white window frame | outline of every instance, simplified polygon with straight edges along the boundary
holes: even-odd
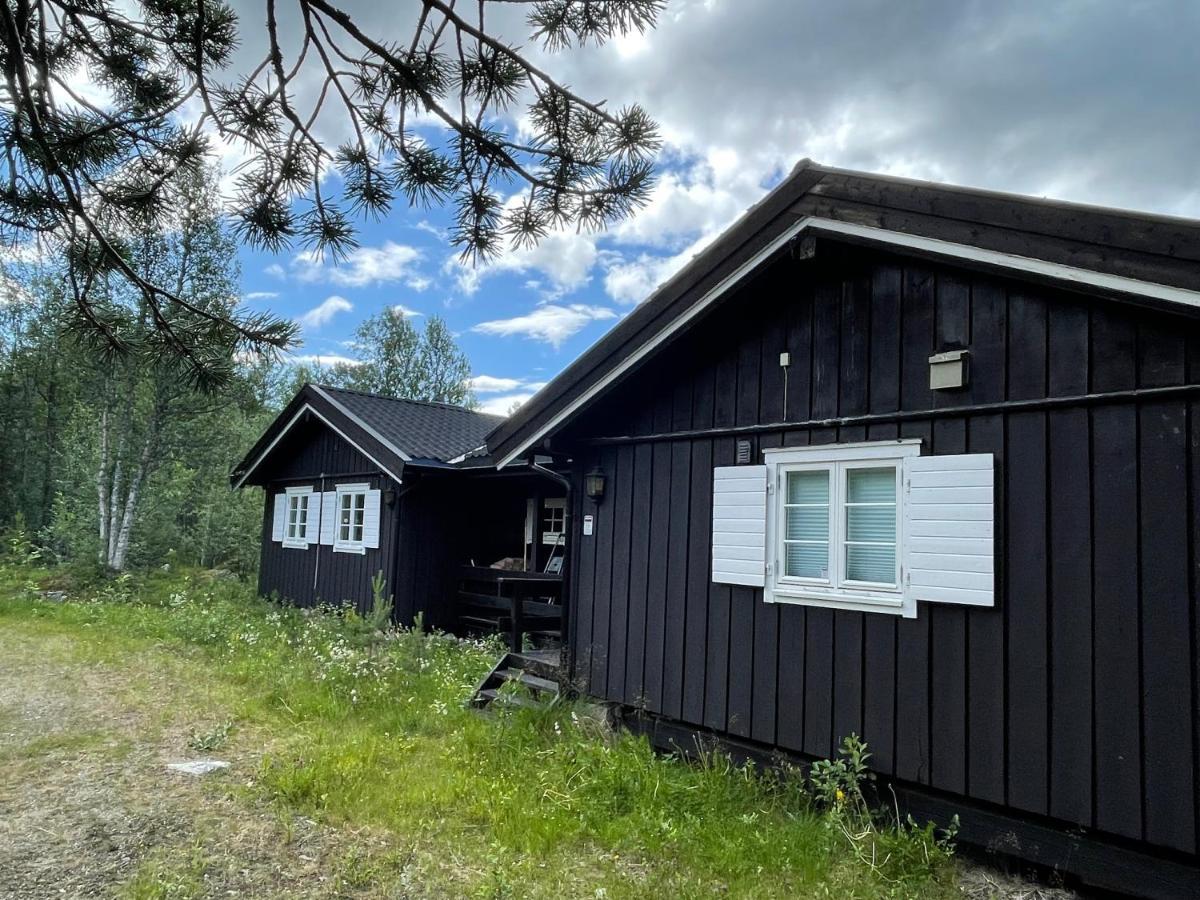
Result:
[[[894,441],[774,448],[763,451],[768,477],[768,506],[767,527],[768,571],[764,592],[765,601],[861,611],[884,612],[910,617],[916,615],[915,603],[903,589],[904,458],[920,455],[920,439]],[[847,473],[852,469],[894,467],[896,475],[896,579],[890,584],[856,581],[844,577],[847,517],[845,511]],[[786,476],[790,471],[829,471],[829,564],[827,578],[786,576],[784,566],[785,554]]]
[[[541,541],[543,545],[556,546],[561,542],[565,529],[565,498],[544,498],[539,525],[545,526],[549,517],[549,524],[553,524],[556,517],[553,513],[547,517],[547,511],[558,510],[557,518],[563,527],[558,531],[541,531]]]
[[[335,489],[333,537],[333,552],[366,554],[366,515],[370,485],[366,483],[336,484]],[[349,523],[350,535],[353,535],[355,524],[353,520],[354,497],[362,496],[362,520],[358,525],[360,536],[358,540],[342,538],[341,510],[344,497],[351,497],[351,522]]]
[[[318,542],[308,538],[314,529],[312,502],[313,488],[309,485],[285,488],[286,501],[284,508],[284,528],[282,545],[287,548],[306,550],[310,544]],[[300,525],[292,521],[294,509],[298,513],[302,505],[305,515],[302,529],[298,528],[293,535],[293,524]],[[319,526],[317,530],[319,536]]]

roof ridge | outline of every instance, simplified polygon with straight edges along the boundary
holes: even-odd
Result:
[[[442,408],[459,412],[463,412],[487,418],[501,419],[505,417],[472,409],[463,405],[450,403],[442,401],[431,401],[397,397],[366,391],[310,382],[312,386],[327,391],[352,394],[369,398],[409,404],[426,407]]]

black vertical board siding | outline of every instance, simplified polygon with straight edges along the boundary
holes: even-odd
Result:
[[[688,574],[686,599],[683,686],[681,718],[688,723],[700,724],[704,723],[709,588],[711,577],[711,528],[705,528],[703,523],[710,523],[712,515],[712,445],[710,441],[694,441],[690,445],[692,471],[690,505],[690,527],[688,537]]]
[[[806,616],[807,628],[805,654],[805,691],[804,752],[817,757],[828,758],[833,751],[833,712],[834,618],[838,613],[830,609],[809,607]]]
[[[1098,407],[1090,411],[1093,470],[1092,503],[1094,710],[1095,802],[1095,827],[1117,834],[1140,839],[1143,831],[1140,704],[1138,560],[1139,555],[1138,444],[1136,408],[1124,406]],[[1098,304],[1092,308],[1089,322],[1091,390],[1096,391],[1124,390],[1136,386],[1137,336],[1133,323],[1110,306]]]
[[[616,464],[619,477],[615,484],[614,496],[608,501],[612,503],[611,515],[614,523],[612,539],[611,588],[612,606],[609,614],[607,634],[608,657],[611,661],[607,673],[607,697],[623,701],[625,694],[625,664],[627,643],[631,568],[633,559],[631,551],[631,518],[635,492],[639,487],[635,479],[633,446],[618,447]]]
[[[763,592],[755,590],[753,602],[755,607],[752,661],[752,711],[750,735],[754,740],[769,744],[775,742],[778,706],[778,685],[779,613],[778,604],[763,602]],[[781,445],[781,436],[777,433],[763,436],[759,443],[760,450]],[[769,352],[764,346],[764,364]],[[769,394],[764,386],[764,397]]]
[[[1200,785],[1200,552],[1197,548],[1197,541],[1200,537],[1200,403],[1190,403],[1188,407],[1188,425],[1189,505],[1190,525],[1189,538],[1191,579],[1190,584],[1191,609],[1190,616],[1190,629],[1192,644],[1191,666],[1192,703],[1191,707],[1193,754],[1194,833],[1200,843],[1200,790],[1194,786]],[[1189,348],[1189,365],[1195,372],[1196,354],[1194,349]]]
[[[1094,477],[1092,498],[1093,526],[1095,753],[1096,827],[1110,832],[1136,838],[1142,835],[1139,645],[1138,566],[1137,410],[1129,407],[1096,408],[1091,412]]]
[[[872,763],[877,770],[886,774],[894,774],[895,759],[896,647],[896,630],[898,617],[891,615],[877,615],[865,614],[864,618],[863,652],[863,683],[862,736],[873,754]],[[899,427],[893,424],[872,425],[865,438],[869,440],[891,440],[899,437]],[[882,332],[873,328],[872,344],[875,348],[883,340],[898,347],[899,332]],[[872,392],[872,403],[876,395]]]
[[[762,595],[760,590],[735,584],[731,589],[729,634],[727,731],[739,737],[749,737],[751,732],[754,667],[754,642],[755,620]],[[756,325],[751,334],[742,338],[738,351],[736,422],[739,426],[757,422],[760,403],[760,377],[762,357],[762,339],[758,331],[761,326]],[[761,458],[755,453],[752,460]]]
[[[863,665],[864,613],[839,611],[834,611],[834,674],[832,720],[832,739],[834,749],[850,734],[862,735]]]
[[[1070,821],[1087,822],[1091,818],[1094,778],[1092,728],[1093,694],[1092,613],[1092,536],[1090,432],[1089,415],[1085,408],[1056,411],[1048,415],[1049,479],[1052,490],[1049,512],[1049,539],[1052,550],[1049,561],[1050,657],[1051,683],[1050,814]],[[1050,395],[1086,393],[1090,379],[1089,350],[1090,337],[1089,310],[1085,303],[1064,297],[1049,306],[1048,335],[1048,374]]]
[[[1189,724],[1194,686],[1191,681],[1190,634],[1181,624],[1189,621],[1187,472],[1186,461],[1186,411],[1183,403],[1145,404],[1140,411],[1139,442],[1141,526],[1141,611],[1145,838],[1153,843],[1191,853],[1196,849],[1191,768],[1193,757]]]
[[[804,751],[804,728],[805,724],[807,607],[781,602],[778,610],[779,630],[777,669],[778,681],[776,692],[778,708],[776,717],[777,729],[777,744],[796,751]],[[788,431],[783,436],[783,446],[803,446],[809,442],[809,434],[804,431]]]
[[[811,416],[815,418],[836,416],[838,412],[839,390],[841,293],[840,285],[825,278],[815,286],[813,309],[812,384]]]
[[[732,586],[710,582],[708,590],[708,613],[705,675],[704,726],[716,730],[724,730],[727,724],[728,677],[731,604]],[[718,358],[714,385],[713,426],[735,425],[738,369],[736,355],[727,352]],[[713,442],[713,467],[731,465],[735,460],[735,445],[733,439],[722,439]],[[711,518],[706,527],[711,544]]]
[[[896,265],[882,265],[875,267],[871,285],[869,377],[869,412],[880,413],[898,410],[900,401],[901,315],[901,271]]]
[[[590,672],[590,648],[592,641],[594,592],[596,583],[596,565],[595,504],[581,490],[583,475],[594,465],[591,459],[585,457],[578,460],[573,470],[573,483],[577,486],[573,493],[576,513],[569,538],[569,550],[572,554],[571,563],[573,586],[567,602],[572,605],[570,610],[571,652],[569,656],[571,663],[569,675],[572,684],[580,690],[586,689],[587,685],[583,673]],[[591,535],[583,535],[584,519],[587,515],[593,516],[593,531]]]
[[[595,508],[595,569],[596,587],[593,603],[593,625],[590,652],[590,691],[593,695],[615,699],[607,690],[608,668],[623,665],[623,660],[610,655],[610,623],[614,606],[622,606],[622,598],[614,597],[612,589],[614,531],[625,523],[615,524],[612,504],[603,502]],[[607,473],[612,473],[615,486],[631,478],[632,472],[627,459],[628,447],[619,450],[606,449],[600,453],[600,467]]]
[[[645,654],[648,593],[650,526],[652,495],[653,457],[652,446],[642,443],[631,448],[633,457],[631,480],[634,486],[630,529],[629,580],[629,593],[626,643],[623,660],[614,659],[614,665],[624,665],[624,703],[641,707],[645,700]]]
[[[691,449],[688,443],[677,442],[670,445],[671,476],[669,526],[665,563],[667,571],[665,632],[665,646],[663,662],[663,696],[662,709],[664,714],[678,720],[682,715],[685,663],[685,644],[687,632],[687,596],[690,566],[690,505],[692,486]]]
[[[670,535],[671,487],[673,480],[671,446],[664,442],[656,442],[651,449],[651,481],[647,486],[651,499],[651,514],[647,566],[647,599],[644,674],[644,693],[648,710],[661,713],[663,706],[664,657],[665,653],[668,561],[673,554],[668,540]]]
[[[967,348],[971,339],[971,321],[970,284],[964,277],[956,274],[941,274],[937,282],[936,328],[938,351]]]
[[[844,416],[861,414],[867,412],[868,406],[871,327],[871,283],[867,275],[855,273],[844,283],[843,290],[841,332],[841,356],[839,370],[839,414]]]
[[[1009,707],[1008,764],[1008,804],[1038,814],[1047,812],[1049,759],[1048,584],[1048,509],[1046,416],[1040,412],[1009,416],[1005,490],[1009,507],[1005,552],[1006,586],[1003,611],[1007,628]],[[1015,290],[1009,296],[1008,399],[1015,400],[1046,396],[1048,339],[1047,306],[1043,298]]]
[[[919,609],[916,619],[897,618],[896,656],[897,660],[896,691],[895,773],[898,778],[928,784],[930,777],[930,720],[929,697],[930,671],[930,619],[926,609]],[[900,433],[902,438],[919,438],[928,446],[932,436],[932,426],[926,422],[906,422],[901,424]],[[926,364],[927,354],[922,359],[922,366]],[[908,369],[904,374],[907,382]]]
[[[930,409],[933,399],[929,386],[928,358],[934,351],[935,282],[932,272],[917,265],[904,268],[902,285],[902,333],[903,337],[901,353],[901,408],[905,410]]]
[[[1003,610],[1007,625],[1009,722],[1008,739],[1008,804],[1032,812],[1045,813],[1048,795],[1047,546],[1046,423],[1042,413],[1012,415],[1009,420],[1005,490],[1008,503],[1008,520],[1005,553],[1006,586]]]
[[[1057,411],[1049,415],[1049,480],[1053,488],[1049,522],[1049,540],[1053,549],[1050,558],[1050,593],[1051,689],[1050,814],[1071,821],[1088,821],[1092,813],[1092,576],[1091,477],[1088,412],[1082,409]]]
[[[1003,286],[990,282],[982,282],[972,285],[970,307],[971,318],[970,327],[971,338],[968,365],[968,381],[970,402],[976,404],[999,402],[1004,399],[1007,385],[1007,294]]]
[[[967,782],[967,676],[966,659],[968,650],[966,613],[965,608],[941,604],[926,604],[917,614],[929,616],[931,633],[931,668],[930,717],[932,732],[936,739],[931,742],[931,782],[935,787],[960,793],[965,791]],[[966,421],[959,419],[943,419],[934,422],[932,451],[939,454],[958,454],[966,451]],[[959,309],[951,306],[957,321]]]
[[[783,603],[778,605],[779,634],[777,667],[778,671],[777,700],[777,731],[776,742],[781,746],[794,751],[804,751],[804,737],[806,686],[806,625],[807,607]]]
[[[1005,742],[1006,706],[1004,570],[1005,522],[1005,418],[1001,415],[974,416],[968,423],[966,452],[993,454],[995,482],[995,511],[994,608],[966,608],[967,724],[967,790],[971,795],[996,803],[1003,803],[1006,789]],[[1003,284],[977,279],[971,289],[969,391],[972,404],[1003,401],[1007,390],[1007,344],[1008,296]]]
[[[812,284],[806,281],[800,289],[792,307],[788,308],[793,298],[785,292],[789,304],[785,304],[787,329],[786,348],[791,353],[791,364],[786,373],[786,409],[784,419],[788,421],[804,421],[810,418],[813,377],[813,357],[812,350],[814,305]]]
[[[705,674],[704,726],[716,730],[725,730],[727,723],[730,623],[732,586],[710,582],[708,590],[708,615]],[[730,439],[720,439],[713,442],[713,467],[731,465],[735,459],[734,441]],[[718,385],[717,395],[722,394],[722,388]]]
[[[1192,702],[1190,651],[1191,635],[1178,624],[1189,619],[1187,472],[1187,408],[1182,402],[1145,404],[1139,410],[1139,468],[1141,595],[1143,774],[1145,840],[1193,853],[1197,845],[1192,801],[1196,786],[1188,770],[1194,756],[1186,713]],[[1176,323],[1154,314],[1139,320],[1138,384],[1146,388],[1183,383],[1186,367],[1183,332]]]

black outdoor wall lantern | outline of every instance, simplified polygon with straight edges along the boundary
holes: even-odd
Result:
[[[589,499],[598,504],[601,502],[604,496],[606,487],[606,475],[598,465],[585,475],[584,482],[584,490]]]

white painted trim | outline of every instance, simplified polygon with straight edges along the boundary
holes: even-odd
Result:
[[[317,505],[318,512],[316,524],[316,529],[318,537],[316,541],[308,540],[313,524],[312,517],[313,495],[320,497],[320,492],[314,492],[312,485],[287,487],[284,492],[285,497],[284,516],[284,528],[282,544],[284,548],[307,550],[310,545],[319,543],[320,517],[320,504]],[[308,497],[305,512],[305,536],[301,538],[289,538],[288,529],[290,525],[292,498]]]
[[[881,243],[1033,274],[1074,284],[1148,297],[1193,308],[1200,308],[1200,291],[1194,291],[986,249],[968,245],[818,217],[806,217],[797,221],[714,286],[697,301],[550,419],[546,424],[497,463],[497,469],[502,469],[545,437],[614,381],[684,327],[767,259],[804,231],[809,229],[865,239]]]
[[[906,439],[780,447],[764,449],[762,453],[767,464],[771,466],[790,463],[829,462],[844,460],[894,459],[920,455],[921,438]]]
[[[411,461],[411,456],[387,439],[362,419],[333,398],[319,386],[310,384],[311,388],[337,408],[352,421],[386,447],[394,452],[405,462]]]
[[[315,408],[306,403],[296,413],[288,423],[247,469],[233,486],[235,490],[240,488],[246,480],[303,415],[306,412],[310,412],[393,479],[398,484],[402,484],[402,479],[391,471],[339,429]]]
[[[367,506],[371,489],[370,484],[365,482],[354,483],[336,484],[335,488],[333,536],[332,552],[363,555],[366,551],[367,524],[366,522]],[[340,521],[341,499],[343,495],[359,495],[363,495],[364,501],[362,532],[363,536],[361,541],[342,541],[340,537],[341,525]],[[354,528],[351,521],[351,530]]]

